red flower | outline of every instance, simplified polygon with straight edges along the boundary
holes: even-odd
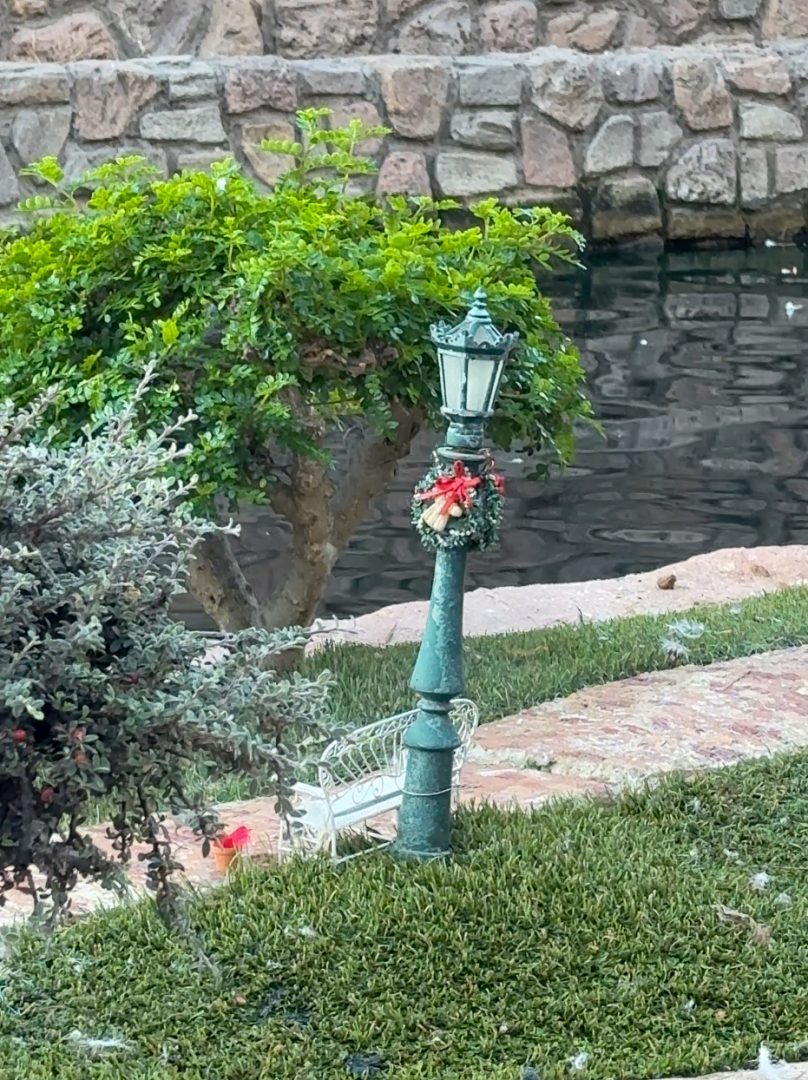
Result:
[[[492,473],[492,478],[496,489],[500,496],[504,496],[505,492],[505,477],[498,473]]]
[[[46,786],[40,792],[40,799],[44,804],[49,805],[53,803],[55,795],[54,787]]]
[[[27,732],[23,729],[18,728],[12,731],[12,737],[13,741],[19,744],[27,742]]]
[[[249,828],[245,826],[239,826],[235,830],[220,837],[218,843],[221,848],[228,850],[239,850],[246,846],[251,840],[251,834]]]

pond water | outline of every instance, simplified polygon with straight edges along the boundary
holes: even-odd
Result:
[[[605,433],[582,430],[574,465],[564,474],[540,483],[526,479],[531,466],[514,455],[499,455],[508,482],[507,517],[500,550],[470,559],[468,588],[601,578],[646,570],[718,548],[808,542],[808,266],[806,253],[792,246],[749,251],[594,253],[584,268],[544,282],[562,324],[580,348],[588,377],[588,391]],[[431,562],[408,527],[410,491],[429,461],[436,437],[429,433],[419,439],[388,495],[380,502],[338,563],[323,611],[347,617],[429,594]],[[240,559],[261,593],[281,572],[279,535],[267,519],[252,512],[243,522]]]

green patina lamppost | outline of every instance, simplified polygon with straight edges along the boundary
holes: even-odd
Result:
[[[453,756],[461,741],[450,719],[451,703],[464,691],[462,615],[467,551],[484,550],[497,542],[502,506],[502,482],[493,469],[493,458],[485,446],[485,422],[492,414],[507,358],[518,340],[517,334],[501,334],[494,326],[486,304],[486,293],[480,288],[465,319],[454,328],[442,323],[431,327],[431,339],[437,348],[441,384],[442,412],[449,424],[444,445],[436,451],[434,467],[416,488],[412,519],[426,547],[435,552],[435,568],[427,622],[410,685],[419,696],[417,717],[405,735],[407,766],[395,851],[404,858],[427,859],[450,854],[451,808]]]

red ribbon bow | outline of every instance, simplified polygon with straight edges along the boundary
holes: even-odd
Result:
[[[452,474],[439,476],[432,487],[415,495],[417,501],[435,500],[438,512],[442,514],[448,514],[453,506],[460,506],[466,510],[471,508],[474,496],[474,489],[480,485],[481,478],[470,474],[461,461],[456,461],[453,466]]]

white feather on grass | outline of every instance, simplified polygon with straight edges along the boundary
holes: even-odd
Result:
[[[771,881],[770,875],[764,871],[763,871],[750,875],[749,884],[752,889],[756,891],[765,891],[768,887]]]
[[[568,1059],[568,1063],[570,1071],[575,1073],[585,1071],[590,1059],[590,1055],[585,1051],[581,1051]]]
[[[86,1036],[76,1028],[66,1038],[78,1049],[92,1056],[101,1056],[107,1054],[123,1052],[130,1052],[136,1049],[134,1044],[124,1039],[115,1037],[97,1038]]]

